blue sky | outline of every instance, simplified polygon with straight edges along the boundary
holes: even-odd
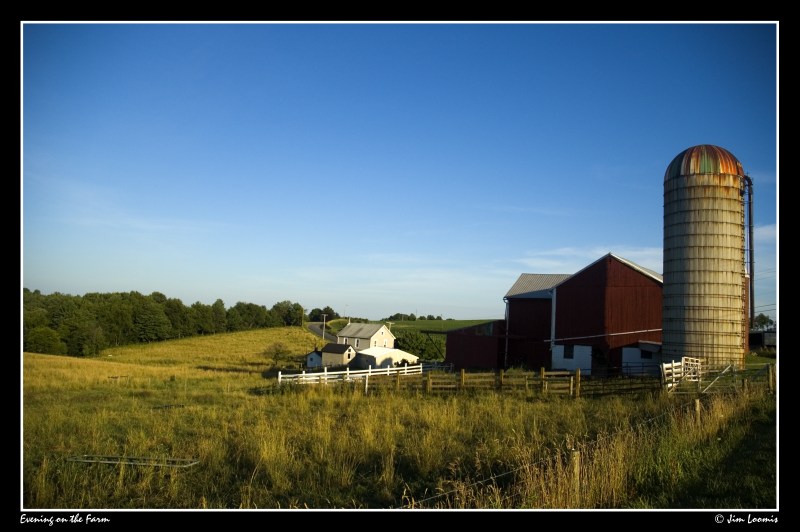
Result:
[[[43,293],[160,292],[189,304],[222,299],[228,308],[240,301],[268,306],[284,300],[377,320],[398,312],[460,319],[501,318],[504,313],[503,297],[521,273],[573,273],[610,252],[662,273],[663,175],[672,158],[691,145],[716,144],[734,153],[754,182],[756,310],[777,319],[778,62],[777,23],[701,24],[438,24],[82,24],[22,24],[22,286]]]

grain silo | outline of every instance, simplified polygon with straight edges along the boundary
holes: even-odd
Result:
[[[745,204],[752,205],[752,186],[739,161],[728,150],[712,145],[699,145],[687,149],[676,156],[667,168],[664,179],[664,218],[662,348],[665,360],[680,360],[682,356],[698,357],[710,366],[743,365],[748,339],[748,292],[752,298],[752,284],[748,285],[748,276],[746,267]],[[752,208],[748,216],[752,227]],[[750,253],[750,272],[754,262]],[[752,242],[752,228],[747,241]]]

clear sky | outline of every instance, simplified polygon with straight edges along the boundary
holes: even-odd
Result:
[[[503,297],[521,273],[574,273],[610,252],[662,273],[664,171],[677,153],[697,144],[716,144],[736,155],[755,185],[755,308],[777,320],[778,168],[778,25],[773,23],[475,24],[306,24],[27,24],[22,24],[22,286],[42,293],[159,292],[185,302],[271,305],[287,299],[308,309],[329,306],[341,314],[377,320],[399,312],[467,319],[502,318]]]

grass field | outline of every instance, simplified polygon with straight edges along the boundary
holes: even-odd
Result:
[[[29,509],[377,509],[400,508],[447,509],[551,509],[776,508],[777,501],[776,400],[753,386],[748,393],[702,397],[702,423],[697,423],[693,398],[657,394],[593,399],[488,393],[429,396],[416,393],[372,392],[335,386],[275,387],[274,361],[264,354],[279,343],[294,353],[305,353],[316,338],[301,328],[287,328],[226,334],[106,350],[101,357],[90,359],[23,353],[22,507]]]

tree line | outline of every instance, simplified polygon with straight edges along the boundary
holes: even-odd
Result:
[[[57,293],[46,295],[23,288],[23,350],[29,352],[78,356],[95,356],[108,347],[227,332],[231,332],[262,328],[302,325],[306,318],[302,305],[287,300],[276,303],[269,309],[262,305],[239,302],[228,309],[220,298],[210,305],[197,302],[187,306],[180,299],[170,298],[159,292],[144,295],[135,291],[124,293],[91,293],[80,296]]]
[[[382,319],[382,321],[413,321],[422,320],[420,321],[429,320],[443,320],[442,316],[440,315],[435,316],[431,314],[427,315],[428,316],[423,315],[417,316],[413,313],[408,314],[404,313],[395,313],[390,316]],[[448,320],[452,320],[449,317]]]

